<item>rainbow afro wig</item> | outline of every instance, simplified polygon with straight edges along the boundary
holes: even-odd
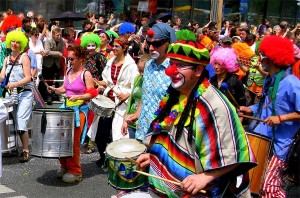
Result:
[[[283,38],[279,36],[266,36],[262,41],[259,50],[260,53],[269,58],[272,62],[278,66],[284,66],[286,67],[291,65],[295,61],[294,54],[294,49],[292,41],[286,38]]]
[[[96,34],[94,33],[87,33],[81,36],[81,46],[85,48],[88,44],[93,43],[95,43],[97,48],[99,48],[102,42],[101,38]]]
[[[223,48],[219,47],[221,48],[217,48],[210,52],[210,62],[211,64],[215,64],[216,62],[222,65],[223,65],[227,72],[236,72],[239,68],[239,66],[237,64],[237,55],[232,48]]]
[[[28,43],[28,39],[24,33],[20,30],[14,30],[12,31],[8,33],[7,32],[5,43],[7,47],[7,48],[11,48],[11,42],[14,41],[19,42],[20,44],[20,51],[23,52],[25,48],[26,48]]]

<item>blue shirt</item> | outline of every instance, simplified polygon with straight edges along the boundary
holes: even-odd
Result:
[[[154,118],[154,112],[158,109],[160,101],[165,94],[168,87],[171,83],[171,78],[165,74],[165,70],[169,65],[170,58],[166,58],[162,64],[158,66],[156,65],[155,60],[151,59],[146,63],[143,76],[142,95],[142,105],[137,126],[136,135],[136,139],[143,140],[148,131],[149,127],[151,123]]]
[[[37,68],[37,61],[35,53],[33,50],[29,49],[27,53],[29,58],[30,58],[30,61],[31,69],[33,69]]]
[[[275,109],[276,115],[281,115],[296,112],[300,112],[300,83],[299,79],[295,76],[291,74],[291,67],[284,72],[282,79],[279,84],[276,96]],[[294,121],[287,121],[275,126],[274,143],[274,147],[273,152],[278,158],[282,160],[286,160],[287,153],[294,140],[294,137],[300,127],[300,122]],[[267,117],[272,116],[272,107],[271,94],[268,90],[267,84],[269,81],[271,87],[275,84],[276,75],[266,77],[263,89],[264,90],[261,104],[256,104],[249,107],[253,110],[254,116],[262,119],[266,119]],[[259,133],[268,137],[271,139],[273,138],[273,129],[272,127],[261,122],[252,121],[249,127],[253,132]]]

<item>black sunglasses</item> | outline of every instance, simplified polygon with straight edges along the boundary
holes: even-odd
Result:
[[[163,40],[156,40],[151,42],[147,40],[148,41],[146,41],[149,47],[150,47],[151,44],[154,48],[157,48],[163,45],[167,40],[165,39],[161,39]]]

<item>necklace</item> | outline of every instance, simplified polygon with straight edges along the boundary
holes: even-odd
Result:
[[[187,101],[187,97],[184,95],[180,95],[179,102],[178,104],[174,105],[171,109],[170,114],[161,122],[156,121],[153,125],[154,132],[155,131],[159,131],[163,129],[166,129],[170,127],[173,122],[175,126],[176,125],[177,125],[179,120],[186,105]],[[194,95],[194,98],[197,98],[201,96],[206,90],[210,84],[208,80],[206,79],[205,78],[198,88]],[[166,105],[166,104],[169,99],[169,93],[167,93],[162,99],[160,103],[159,104],[159,108],[154,114],[154,118],[155,118],[160,114],[162,110]],[[195,109],[195,116],[199,115],[200,113],[199,109]],[[189,117],[186,121],[185,126],[189,125],[190,119],[190,114]]]

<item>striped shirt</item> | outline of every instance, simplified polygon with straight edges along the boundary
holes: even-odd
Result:
[[[123,64],[119,66],[117,66],[113,63],[111,67],[111,78],[114,84],[115,85],[116,85],[119,74],[121,69],[123,65]],[[111,89],[108,93],[108,97],[114,101],[115,99],[114,95],[113,97],[113,92]]]

